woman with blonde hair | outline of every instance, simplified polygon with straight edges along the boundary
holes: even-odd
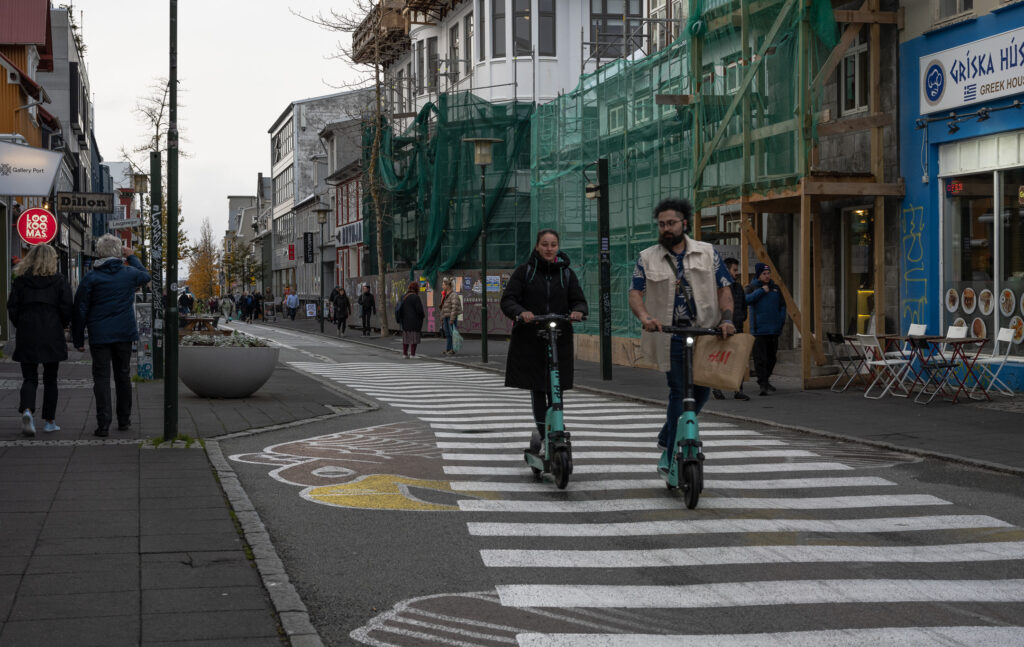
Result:
[[[43,432],[56,432],[61,428],[54,423],[58,397],[57,382],[59,362],[68,359],[67,346],[64,330],[71,321],[72,301],[70,288],[64,276],[57,271],[57,254],[49,244],[40,244],[31,249],[13,271],[15,276],[7,305],[10,322],[16,327],[15,350],[12,359],[21,363],[23,382],[20,393],[19,410],[22,415],[22,433],[27,436],[34,436],[36,431],[34,418],[38,380],[38,365],[43,364],[43,398],[42,417],[45,422]]]

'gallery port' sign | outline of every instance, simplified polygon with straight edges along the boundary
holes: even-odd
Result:
[[[921,57],[919,62],[921,114],[954,109],[963,106],[992,100],[1024,92],[1024,27],[1010,31],[946,50]]]

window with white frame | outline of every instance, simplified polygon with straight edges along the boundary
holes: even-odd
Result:
[[[484,22],[485,10],[485,4],[486,0],[478,0],[477,11],[479,29],[476,30],[477,38],[477,48],[478,60],[481,61],[485,60],[485,43],[486,23]]]
[[[938,5],[938,13],[937,17],[940,21],[954,17],[973,10],[973,0],[939,0]]]
[[[557,3],[553,0],[538,0],[538,54],[542,56],[557,56],[557,35],[556,37]]]
[[[607,113],[607,124],[609,133],[620,131],[624,128],[626,114],[625,103],[618,103],[609,105]]]
[[[460,26],[457,21],[449,28],[448,46],[448,59],[446,67],[447,77],[449,88],[459,81],[460,62]]]
[[[274,196],[274,204],[281,204],[293,198],[293,167],[290,165],[273,178]]]
[[[642,0],[591,0],[590,38],[592,55],[601,59],[621,58],[641,48],[643,43],[642,15],[643,5]]]
[[[438,93],[439,81],[439,67],[438,46],[437,37],[431,37],[427,39],[426,62],[427,66],[427,74],[428,92]]]
[[[465,75],[470,76],[472,72],[472,47],[474,32],[474,27],[473,12],[466,14],[463,20],[463,41],[465,44],[465,51],[464,55],[465,63]]]
[[[412,61],[406,64],[405,73],[407,89],[407,104],[402,108],[406,111],[412,111],[414,106],[414,86]]]
[[[415,56],[417,69],[416,74],[416,94],[419,95],[423,94],[425,84],[424,63],[424,56],[425,44],[423,40],[419,40],[416,44]]]
[[[868,80],[869,62],[867,42],[865,36],[866,28],[862,28],[858,34],[856,39],[844,56],[841,67],[840,82],[840,105],[841,115],[866,111],[868,107]]]
[[[532,36],[531,7],[533,0],[513,0],[513,54],[516,56],[528,56],[532,54],[533,47]]]
[[[492,0],[491,8],[492,42],[492,58],[502,58],[506,56],[505,39],[505,19],[506,13],[505,0]]]
[[[634,100],[633,105],[633,121],[634,125],[640,125],[650,120],[653,116],[653,95],[645,92],[641,97]]]
[[[395,89],[395,110],[400,112],[405,109],[404,87],[405,81],[404,70],[399,69],[397,73]]]

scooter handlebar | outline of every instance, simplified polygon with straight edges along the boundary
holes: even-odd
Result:
[[[544,323],[553,321],[560,322],[572,322],[574,321],[570,316],[552,313],[551,314],[537,315],[534,316],[530,323]],[[515,320],[522,322],[521,316],[517,316]],[[582,320],[586,320],[585,315]]]
[[[667,325],[662,327],[662,332],[671,334],[680,335],[703,336],[721,336],[722,332],[720,328],[706,328],[682,326],[675,326]]]

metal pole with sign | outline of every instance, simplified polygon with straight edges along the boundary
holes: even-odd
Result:
[[[164,294],[162,272],[163,236],[161,219],[162,211],[162,186],[160,153],[153,150],[150,154],[151,223],[150,261],[153,299],[153,344],[154,354],[153,371],[155,379],[162,379],[164,375]]]
[[[165,348],[164,416],[164,440],[173,440],[178,434],[178,360],[177,259],[178,177],[178,156],[177,95],[177,0],[170,0],[169,29],[169,120],[167,138],[168,193],[167,214],[167,272],[168,294],[165,325],[167,333]]]
[[[611,281],[609,199],[608,158],[600,158],[597,163],[600,192],[598,196],[598,231],[600,310],[599,316],[600,338],[600,361],[603,380],[612,380],[612,358],[611,335],[612,322],[611,301]]]

